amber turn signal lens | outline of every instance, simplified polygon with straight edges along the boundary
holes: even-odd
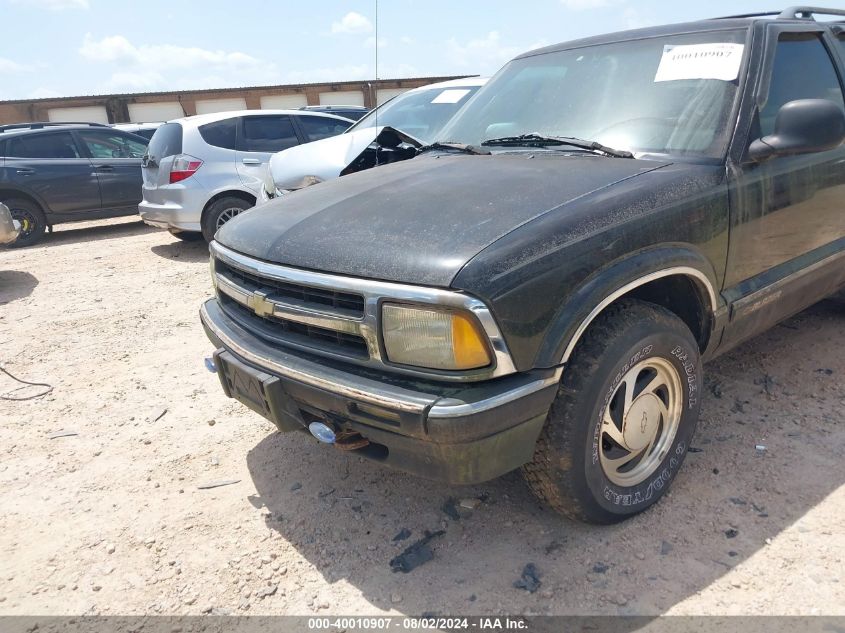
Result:
[[[467,370],[488,366],[492,361],[486,342],[486,338],[472,315],[442,309],[392,304],[384,304],[382,308],[382,334],[386,352],[390,362],[440,370]]]

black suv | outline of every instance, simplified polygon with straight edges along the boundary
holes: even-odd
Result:
[[[845,11],[794,8],[769,17],[740,16],[605,35],[531,51],[510,62],[466,104],[434,142],[413,159],[329,181],[276,199],[224,225],[211,246],[216,297],[203,305],[200,317],[214,346],[216,368],[225,392],[273,421],[282,430],[310,431],[318,440],[413,473],[454,483],[477,483],[521,467],[532,490],[559,512],[593,522],[615,522],[648,508],[667,491],[690,447],[702,400],[702,363],[845,286],[845,22],[815,22],[814,12],[845,16]]]
[[[136,214],[141,197],[141,161],[148,139],[99,124],[81,123],[30,123],[0,126],[0,201],[9,207],[13,217],[21,223],[21,234],[12,247],[29,246],[39,241],[46,229],[57,223],[105,218]]]

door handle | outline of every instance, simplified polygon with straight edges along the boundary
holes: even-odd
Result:
[[[245,158],[241,160],[244,165],[257,165],[261,164],[261,160],[254,158]]]
[[[114,171],[114,167],[110,165],[99,165],[101,166],[97,166],[97,171],[104,172],[112,172]]]
[[[36,172],[35,171],[35,170],[31,168],[19,168],[15,170],[18,175],[30,175]]]

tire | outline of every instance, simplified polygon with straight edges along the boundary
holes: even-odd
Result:
[[[189,242],[198,241],[204,238],[203,234],[199,232],[187,231],[170,231],[171,235],[176,238],[180,240]]]
[[[660,306],[636,300],[624,300],[611,306],[594,321],[574,350],[570,363],[565,367],[562,382],[536,446],[533,460],[522,467],[528,487],[551,508],[573,519],[600,524],[616,523],[647,509],[664,494],[683,463],[698,420],[702,371],[698,345],[688,327],[677,316]],[[626,393],[632,385],[632,397],[626,412]],[[603,423],[607,411],[614,428]]]
[[[26,199],[17,199],[13,198],[4,201],[11,213],[12,218],[21,222],[21,231],[17,239],[6,247],[11,248],[20,248],[34,245],[42,239],[47,226],[46,218],[42,210],[34,203]]]
[[[211,242],[217,230],[227,221],[236,215],[254,206],[244,199],[232,196],[227,196],[217,200],[209,206],[204,215],[202,221],[202,235],[207,242]]]

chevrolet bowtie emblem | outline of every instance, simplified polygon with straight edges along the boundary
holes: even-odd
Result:
[[[261,292],[254,292],[248,299],[247,306],[254,311],[256,315],[263,318],[268,316],[272,316],[274,312],[274,306],[273,302],[269,301],[266,294]]]

